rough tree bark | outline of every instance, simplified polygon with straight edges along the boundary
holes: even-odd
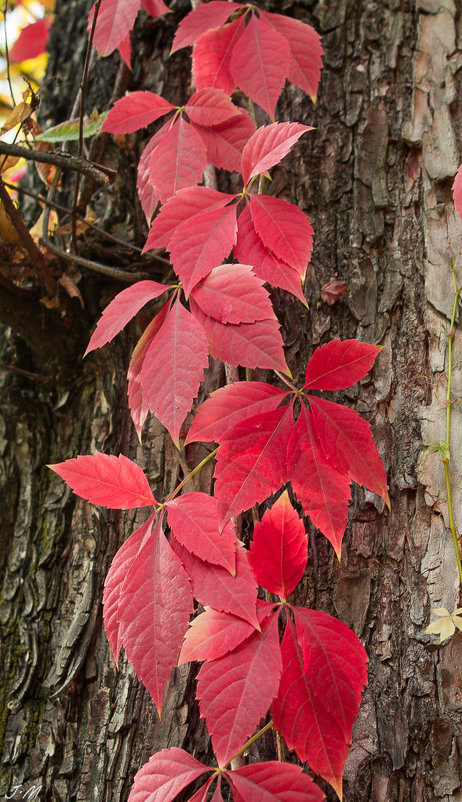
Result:
[[[446,332],[453,299],[449,263],[462,246],[462,226],[451,205],[451,184],[462,154],[462,13],[454,0],[274,0],[265,7],[313,23],[324,39],[325,65],[316,109],[295,87],[287,88],[279,105],[279,118],[317,126],[273,177],[272,192],[296,202],[309,214],[315,229],[315,249],[307,283],[308,311],[286,293],[274,293],[292,371],[298,380],[314,347],[335,337],[354,337],[385,346],[369,379],[339,397],[370,420],[390,477],[391,513],[371,494],[355,486],[341,564],[326,541],[312,530],[309,567],[296,601],[335,614],[355,630],[369,651],[369,686],[365,692],[345,773],[345,802],[462,801],[462,632],[441,648],[423,634],[431,607],[460,605],[456,566],[448,525],[443,469],[438,455],[423,456],[425,443],[445,440]],[[127,411],[125,374],[134,330],[83,362],[80,358],[99,312],[123,285],[57,260],[54,274],[71,273],[78,281],[86,309],[73,298],[62,317],[39,302],[40,292],[11,297],[0,287],[1,361],[37,374],[29,378],[5,370],[1,375],[0,452],[1,531],[0,670],[0,794],[73,802],[125,802],[135,772],[153,752],[170,745],[183,746],[201,759],[212,757],[206,731],[193,701],[194,671],[184,667],[173,672],[162,721],[124,658],[116,670],[103,629],[101,599],[104,578],[114,553],[141,517],[98,509],[78,499],[44,466],[94,449],[138,459],[161,496],[174,487],[183,470],[204,455],[204,446],[191,447],[181,459],[160,425],[150,419],[140,447]],[[126,89],[150,88],[181,104],[188,87],[188,56],[168,57],[174,27],[189,6],[186,0],[174,0],[172,18],[154,22],[141,14],[133,36],[134,68],[130,76],[116,56],[96,61],[89,84],[88,111],[107,108],[112,97]],[[119,172],[110,188],[84,187],[85,196],[104,229],[141,247],[147,230],[136,199],[134,166],[144,140],[133,135],[115,144],[109,136],[97,139],[91,155]],[[44,125],[68,118],[77,95],[86,44],[86,0],[58,1],[50,45],[50,61],[40,114]],[[144,270],[157,280],[166,276],[157,263],[141,263],[139,254],[89,232],[81,243],[82,255],[128,271]],[[457,522],[462,527],[462,429],[460,405],[453,405],[452,481]],[[320,287],[333,276],[348,283],[347,293],[332,307],[320,301]],[[253,746],[253,754],[269,760],[276,754],[270,734]],[[223,381],[222,367],[212,365],[200,398]],[[211,470],[205,470],[191,489],[211,489]],[[67,204],[74,176],[67,174],[58,200]],[[454,373],[454,396],[461,395],[462,380],[459,366]],[[462,333],[455,334],[455,359],[461,354]]]

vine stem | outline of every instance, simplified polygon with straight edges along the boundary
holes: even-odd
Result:
[[[165,504],[166,504],[177,496],[180,491],[185,484],[208,462],[215,456],[219,448],[217,447],[200,462],[181,482],[168,498]]]
[[[267,724],[251,737],[231,759],[221,768],[225,768],[231,764],[235,759],[244,753],[246,749],[268,731],[274,727],[272,718]]]
[[[454,300],[451,318],[450,329],[447,333],[448,341],[448,375],[446,399],[446,435],[447,455],[442,457],[444,466],[448,506],[449,522],[455,550],[460,582],[462,586],[462,564],[456,528],[454,522],[453,514],[449,471],[450,453],[450,422],[451,400],[452,360],[452,345],[454,334],[455,321],[461,289],[457,287],[453,261],[451,258],[450,265],[454,289]]]

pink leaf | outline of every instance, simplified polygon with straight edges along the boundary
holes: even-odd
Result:
[[[135,91],[118,100],[108,114],[100,131],[116,134],[122,134],[131,133],[150,124],[176,108],[161,96],[149,91]]]
[[[381,348],[377,346],[362,343],[354,339],[343,341],[336,339],[317,349],[315,351],[307,366],[304,389],[336,390],[349,387],[364,377],[369,372],[375,359]]]
[[[362,484],[379,495],[389,504],[385,469],[374,442],[369,424],[355,411],[344,406],[315,397],[310,396],[310,404],[313,417],[314,430],[323,450],[325,455],[335,469],[346,474],[358,484]]]
[[[144,397],[142,389],[141,374],[142,366],[146,355],[156,334],[160,329],[171,306],[171,302],[169,300],[148,326],[134,349],[129,366],[127,375],[128,385],[128,400],[131,416],[139,439],[141,442],[141,432],[149,410],[149,406]]]
[[[454,205],[462,219],[462,164],[459,168],[454,181],[453,188]]]
[[[254,226],[264,245],[272,251],[278,258],[283,260],[296,269],[303,278],[311,255],[313,230],[309,220],[305,214],[294,205],[280,199],[271,196],[254,194],[249,196],[250,204],[250,210]]]
[[[142,390],[146,403],[168,430],[175,444],[179,445],[179,436],[182,423],[190,409],[204,375],[204,370],[208,365],[208,350],[205,336],[201,327],[194,318],[180,303],[178,298],[160,329],[153,339],[144,359],[141,374]]]
[[[348,503],[350,499],[350,480],[348,475],[337,470],[326,459],[313,432],[312,416],[303,403],[301,411],[287,448],[287,473],[295,493],[302,504],[304,511],[311,519],[313,523],[328,539],[333,546],[340,560],[341,544],[346,525],[348,513]]]
[[[178,226],[169,242],[171,261],[182,282],[186,296],[190,293],[193,287],[215,267],[221,264],[229,254],[235,242],[237,230],[236,209],[235,205],[224,208],[220,204],[218,208],[208,209],[186,220]]]
[[[239,262],[252,265],[255,273],[264,281],[288,291],[295,295],[306,307],[306,302],[301,285],[300,276],[298,272],[284,261],[277,258],[263,243],[256,231],[252,219],[249,206],[246,205],[238,219],[238,230],[237,241],[233,251],[235,257]]]
[[[284,356],[282,338],[280,332],[278,321],[273,319],[258,320],[254,323],[232,324],[223,324],[212,318],[205,315],[191,296],[190,303],[191,311],[204,328],[211,356],[235,366],[240,365],[245,367],[274,369],[290,375]]]
[[[50,17],[45,17],[24,27],[21,31],[16,41],[8,53],[10,62],[17,63],[30,59],[34,59],[40,55],[45,51],[48,40],[51,21]]]
[[[341,622],[324,613],[300,608],[292,608],[295,618],[296,626],[288,619],[282,646],[283,670],[278,695],[273,704],[273,717],[275,726],[281,733],[290,749],[294,749],[301,760],[307,762],[314,772],[319,774],[331,784],[341,798],[342,776],[351,737],[351,728],[359,707],[363,687],[367,681],[366,665],[368,657],[355,634]]]
[[[252,323],[258,320],[275,318],[268,292],[262,286],[263,282],[256,277],[249,265],[235,264],[223,264],[213,269],[205,279],[195,286],[192,292],[192,296],[204,314],[224,324]]]
[[[277,491],[286,482],[286,473],[285,456],[287,444],[293,425],[292,404],[272,411],[266,412],[237,424],[227,431],[218,452],[215,470],[215,494],[219,502],[222,520],[226,521],[230,518],[264,500],[272,493]]]
[[[138,164],[137,177],[137,188],[142,208],[149,222],[159,202],[159,196],[151,179],[150,164],[151,158],[160,141],[173,124],[173,120],[168,120],[161,128],[149,141],[144,149]]]
[[[189,581],[180,561],[166,539],[160,522],[139,551],[124,582],[119,601],[119,626],[120,638],[126,653],[136,672],[153,698],[160,715],[163,697],[172,669],[177,663],[182,641],[193,607],[193,599]]]
[[[210,0],[212,1],[197,7],[186,16],[180,23],[174,38],[172,49],[172,53],[184,47],[195,44],[198,38],[207,31],[222,25],[234,11],[242,7],[241,5],[227,0]]]
[[[325,797],[321,790],[310,777],[303,773],[301,767],[275,761],[269,761],[262,763],[255,763],[244,766],[233,771],[226,771],[225,775],[229,780],[233,788],[237,789],[244,802],[321,802]]]
[[[284,156],[288,154],[291,148],[306,131],[313,130],[311,126],[306,126],[296,123],[284,122],[286,123],[273,123],[269,125],[259,127],[249,140],[243,151],[241,169],[244,185],[247,185],[251,178],[265,172],[281,161]]]
[[[203,141],[195,129],[180,116],[177,121],[162,139],[152,154],[149,164],[149,171],[160,199],[163,202],[180,190],[194,185],[201,181],[203,171],[207,165],[206,148]]]
[[[170,12],[170,9],[166,5],[163,0],[141,0],[142,5],[147,13],[153,17],[156,18]]]
[[[206,146],[208,161],[217,167],[232,171],[240,172],[241,154],[246,143],[255,130],[255,126],[249,115],[243,110],[239,110],[240,112],[237,116],[211,128],[200,125],[197,129]]]
[[[203,34],[199,39],[193,51],[193,75],[195,84],[198,89],[208,86],[220,88],[230,96],[237,87],[231,73],[233,50],[234,46],[239,47],[239,39],[245,28],[245,14],[237,19],[227,25],[210,30]]]
[[[207,87],[196,92],[188,101],[185,106],[185,110],[191,122],[201,126],[208,126],[214,127],[240,115],[240,111],[232,102],[228,95],[224,93],[221,89]]]
[[[131,68],[131,56],[132,52],[131,45],[130,33],[128,33],[124,39],[119,43],[118,47],[119,53],[121,57],[129,69]]]
[[[234,577],[225,569],[202,560],[186,550],[173,536],[171,545],[181,560],[190,579],[194,596],[202,605],[209,605],[218,611],[230,613],[246,621],[254,627],[259,628],[259,623],[256,613],[256,597],[257,593],[256,584],[249,566],[247,556],[247,551],[241,546],[236,546],[236,574]]]
[[[113,456],[98,453],[92,456],[79,456],[61,463],[48,466],[58,474],[71,488],[75,494],[96,505],[109,507],[113,509],[128,509],[156,505],[157,503],[153,496],[146,477],[141,468],[123,455]]]
[[[235,575],[236,555],[236,534],[231,523],[225,527],[222,533],[219,532],[219,523],[217,502],[215,498],[199,491],[185,494],[167,502],[168,523],[179,543],[202,560],[221,566],[231,573]]]
[[[290,50],[286,38],[280,34],[262,18],[258,19],[253,14],[248,24],[239,39],[238,46],[234,47],[232,56],[231,73],[236,84],[246,94],[259,105],[273,118],[276,104],[285,82],[289,66]]]
[[[136,773],[128,802],[172,802],[182,790],[206,772],[211,772],[210,768],[202,764],[182,749],[174,747],[168,749],[164,749],[151,757],[149,761]]]
[[[305,569],[307,558],[307,538],[304,525],[291,504],[286,490],[269,510],[264,513],[261,522],[256,522],[254,526],[254,532],[249,554],[249,562],[254,575],[259,585],[282,598],[287,598],[292,592],[302,577]]]
[[[101,55],[106,56],[118,47],[121,42],[126,38],[127,34],[134,26],[135,21],[140,5],[140,0],[101,0],[101,2],[94,32],[93,44]],[[88,28],[90,32],[92,24],[95,8],[94,4],[90,11],[88,23]]]
[[[289,81],[299,87],[309,95],[314,102],[316,98],[322,64],[322,56],[323,52],[319,35],[311,26],[293,18],[287,16],[271,13],[262,12],[263,16],[281,34],[287,39],[290,47],[290,54],[288,76]]]
[[[179,665],[191,661],[213,660],[223,656],[237,647],[255,631],[255,627],[242,619],[228,613],[206,607],[203,613],[194,618],[185,636],[179,660]]]
[[[223,766],[235,754],[255,728],[260,720],[266,713],[277,691],[282,667],[279,647],[278,618],[275,614],[262,623],[261,632],[255,632],[236,650],[211,662],[204,663],[198,674],[197,698],[199,699],[201,716],[205,718],[219,766]]]
[[[104,624],[110,647],[117,664],[122,643],[120,639],[119,616],[119,604],[123,583],[130,570],[135,559],[146,540],[151,534],[154,516],[152,516],[133,533],[117,552],[113,560],[105,580],[103,597],[104,615]]]
[[[157,247],[166,249],[172,237],[179,225],[197,214],[217,205],[226,206],[234,197],[206,187],[191,187],[180,191],[170,198],[164,204],[153,222],[144,251]]]
[[[268,384],[260,382],[237,382],[221,388],[211,393],[210,398],[199,406],[186,440],[186,444],[195,441],[209,442],[213,441],[220,442],[228,430],[238,423],[248,418],[259,415],[264,412],[276,409],[286,395],[285,391]]]
[[[105,309],[89,342],[85,355],[98,348],[103,346],[112,340],[140,310],[147,302],[156,298],[171,288],[171,285],[165,285],[149,280],[145,280],[136,283],[117,294]]]

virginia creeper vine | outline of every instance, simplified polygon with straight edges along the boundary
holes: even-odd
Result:
[[[349,387],[369,373],[380,347],[355,340],[333,341],[316,350],[308,364],[303,385],[297,389],[285,359],[279,326],[265,283],[290,291],[304,303],[303,282],[311,253],[313,229],[303,210],[264,191],[266,176],[311,128],[295,122],[273,122],[274,112],[286,78],[315,99],[322,65],[320,38],[308,24],[246,4],[213,0],[191,11],[179,24],[171,52],[193,45],[193,94],[179,107],[153,92],[135,91],[117,101],[104,120],[102,131],[124,135],[167,117],[146,146],[138,167],[138,191],[145,216],[152,222],[145,250],[165,248],[180,282],[169,286],[145,279],[120,292],[102,314],[86,353],[109,343],[147,302],[168,293],[162,308],[147,327],[133,352],[128,372],[128,401],[138,436],[149,412],[155,413],[179,448],[195,441],[219,443],[217,448],[186,476],[163,503],[155,499],[141,468],[123,456],[79,456],[51,467],[85,500],[115,509],[150,508],[150,518],[119,548],[106,578],[103,602],[106,632],[116,661],[122,647],[160,710],[171,670],[177,663],[204,661],[198,673],[197,699],[208,726],[218,767],[207,767],[181,749],[171,748],[154,755],[136,775],[129,802],[169,802],[201,776],[204,783],[190,799],[204,802],[214,781],[214,802],[221,800],[224,780],[235,800],[321,800],[322,790],[297,766],[274,761],[227,768],[258,737],[273,727],[300,759],[331,784],[341,799],[343,770],[366,676],[366,653],[353,631],[326,613],[294,606],[288,600],[305,572],[308,546],[304,523],[294,505],[293,496],[340,556],[353,479],[388,500],[386,476],[368,424],[355,411],[325,399],[319,393]],[[140,4],[98,0],[98,18],[93,8],[89,23],[98,50],[105,55],[118,47],[124,60],[130,59],[127,19],[132,26]],[[208,365],[209,355],[247,371],[247,381],[238,381],[216,390],[199,408],[187,434],[183,427]],[[199,184],[207,164],[242,175],[242,190],[234,195]],[[235,517],[278,494],[254,528],[250,550],[236,539]],[[215,456],[215,493],[182,492],[188,480]],[[272,370],[284,387],[249,379],[254,368]],[[169,11],[163,0],[142,0],[144,8],[155,17]],[[254,103],[271,121],[257,128]],[[272,720],[252,735],[271,707]],[[204,609],[190,621],[194,598]],[[280,617],[285,634],[279,639]]]

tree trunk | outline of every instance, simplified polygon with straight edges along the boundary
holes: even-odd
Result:
[[[355,486],[340,564],[327,541],[310,526],[309,566],[295,602],[334,614],[356,631],[369,655],[369,681],[355,726],[345,774],[344,802],[421,802],[462,800],[462,632],[440,647],[425,632],[431,608],[461,605],[456,561],[450,533],[443,465],[439,453],[424,454],[426,444],[445,441],[448,330],[454,295],[449,262],[460,250],[462,226],[452,207],[451,188],[462,150],[462,18],[454,0],[275,0],[264,7],[311,22],[321,34],[325,51],[324,69],[316,108],[297,88],[287,87],[280,102],[278,120],[294,120],[317,127],[273,175],[272,193],[296,203],[309,215],[315,230],[315,247],[306,285],[309,311],[285,292],[273,292],[292,374],[300,381],[313,348],[332,339],[354,337],[384,346],[370,378],[336,396],[368,418],[389,475],[391,511],[375,495]],[[194,698],[195,667],[174,669],[160,722],[151,699],[124,658],[116,669],[104,633],[101,602],[104,579],[116,550],[144,516],[95,508],[72,494],[45,465],[96,450],[137,459],[161,499],[206,454],[205,446],[192,446],[180,457],[159,423],[151,416],[139,445],[127,410],[125,374],[137,327],[81,362],[89,334],[103,307],[124,285],[61,261],[54,264],[56,277],[68,272],[78,284],[86,309],[72,298],[63,319],[31,297],[26,321],[2,298],[0,316],[4,324],[1,361],[31,372],[29,378],[7,370],[1,374],[0,485],[3,512],[0,565],[3,588],[0,605],[0,795],[72,802],[126,802],[135,772],[156,751],[169,746],[181,746],[205,761],[213,756]],[[182,0],[170,4],[176,13],[155,22],[141,13],[132,40],[135,57],[131,76],[116,55],[96,61],[89,82],[87,110],[103,109],[126,89],[153,89],[178,105],[188,96],[189,62],[183,51],[168,59],[173,30],[190,5]],[[107,136],[96,138],[91,157],[117,170],[118,178],[108,189],[84,185],[83,194],[106,231],[142,248],[148,231],[135,194],[135,164],[145,140],[132,135],[117,143]],[[78,90],[86,44],[86,2],[58,2],[50,44],[50,61],[40,114],[44,126],[70,117]],[[168,270],[132,251],[91,232],[82,241],[82,256],[131,272],[143,270],[156,280],[165,280]],[[462,526],[462,429],[460,405],[452,405],[451,476],[456,525]],[[348,282],[346,294],[331,307],[321,300],[320,289],[332,277]],[[277,749],[270,733],[251,748],[259,759],[275,759]],[[224,381],[224,368],[211,365],[199,401]],[[56,200],[70,205],[75,177],[68,172]],[[190,489],[211,490],[213,468],[206,466]],[[459,365],[453,372],[453,398],[462,394]],[[460,359],[462,335],[454,332],[454,360]]]

